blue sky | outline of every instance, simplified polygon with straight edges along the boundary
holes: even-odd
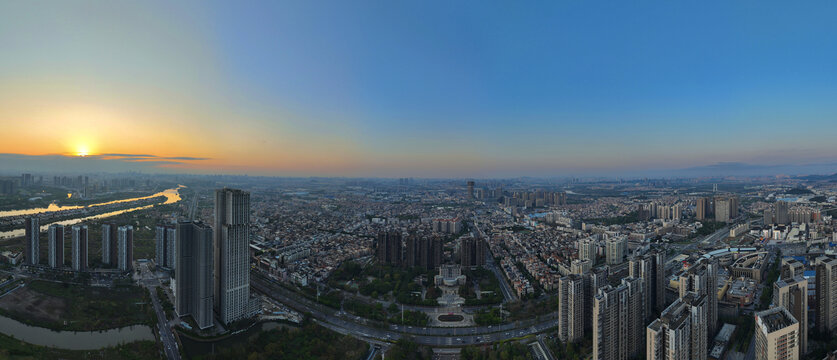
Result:
[[[67,14],[63,21],[80,31],[76,37],[45,33],[25,34],[26,24],[44,21],[44,7],[21,10],[30,16],[5,33],[17,54],[0,61],[0,79],[17,65],[25,64],[29,73],[67,72],[95,80],[88,101],[118,107],[140,96],[147,103],[186,108],[173,113],[200,113],[180,121],[196,125],[220,125],[232,118],[253,141],[239,141],[227,152],[209,153],[199,144],[197,153],[171,153],[154,155],[207,157],[218,160],[191,170],[249,172],[280,175],[477,176],[608,174],[693,167],[729,161],[768,165],[832,161],[837,146],[832,139],[837,130],[837,4],[830,2],[791,3],[774,1],[718,2],[542,2],[530,3],[429,1],[425,2],[250,2],[149,3],[118,6],[86,3],[83,9],[99,16],[92,19]],[[109,51],[117,40],[87,35],[117,27],[132,35],[124,39],[127,54]],[[254,155],[244,168],[234,164],[252,153],[280,153],[306,160],[307,167],[291,160],[275,160]],[[71,48],[77,42],[90,44],[86,53],[52,52],[55,59],[31,62],[50,50]],[[148,153],[147,148],[105,149],[101,152]],[[153,53],[147,61],[142,53],[132,53],[134,42]],[[224,138],[209,131],[206,138]],[[44,41],[36,49],[29,41]]]

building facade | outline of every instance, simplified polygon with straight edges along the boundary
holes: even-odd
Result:
[[[663,252],[653,251],[640,257],[632,258],[629,263],[629,277],[643,278],[645,285],[645,307],[646,319],[650,320],[656,318],[661,313],[665,306],[665,298],[664,294],[665,288],[665,269],[664,256]]]
[[[754,337],[755,359],[760,360],[797,360],[801,357],[798,331],[800,326],[796,319],[783,307],[775,307],[755,314],[755,335]]]
[[[118,227],[112,223],[107,223],[102,225],[102,262],[106,265],[116,265],[118,253],[117,249],[118,247]]]
[[[39,245],[39,232],[40,234],[39,218],[35,217],[27,217],[25,220],[25,240],[26,244],[25,249],[26,264],[35,265],[39,264],[39,258],[40,254]]]
[[[558,288],[558,317],[559,321],[558,328],[558,335],[562,342],[576,342],[581,341],[584,337],[584,285],[583,277],[573,274],[559,279]]]
[[[161,224],[156,226],[155,231],[155,261],[158,266],[169,269],[175,269],[176,250],[175,247],[176,237],[176,226]]]
[[[827,333],[834,333],[837,329],[837,259],[825,256],[821,256],[815,259],[816,281],[816,294],[817,304],[816,308],[817,318],[816,324],[820,332]]]
[[[249,257],[250,193],[241,190],[224,188],[216,190],[215,205],[214,250],[214,306],[221,322],[227,324],[249,316]]]
[[[791,315],[799,322],[798,341],[801,355],[807,353],[808,333],[808,297],[807,293],[808,287],[808,281],[802,275],[798,275],[792,278],[781,279],[773,284],[774,289],[773,296],[773,306],[785,307]]]
[[[379,263],[394,266],[400,266],[402,263],[402,237],[400,232],[392,230],[394,231],[384,231],[379,233],[377,237],[376,253],[376,257]]]
[[[661,313],[660,317],[646,327],[646,359],[651,360],[707,360],[708,346],[707,333],[705,329],[707,325],[707,296],[690,293],[677,299]]]
[[[177,252],[176,271],[177,276],[176,287],[176,311],[179,316],[191,315],[200,328],[204,329],[213,326],[213,264],[214,260],[213,251],[213,232],[211,227],[199,222],[184,221],[177,224],[176,231],[178,238],[176,242],[178,248]]]
[[[88,229],[87,225],[74,225],[72,228],[72,252],[73,256],[72,261],[72,269],[75,271],[86,271],[88,268]]]
[[[643,303],[644,292],[643,280],[639,278],[625,278],[619,286],[615,288],[608,286],[601,288],[594,299],[593,314],[593,360],[625,360],[634,358],[639,354],[645,337]]]
[[[709,339],[714,338],[717,329],[718,309],[718,300],[717,296],[718,284],[718,272],[719,266],[717,260],[713,258],[711,259],[702,259],[690,267],[687,271],[680,275],[678,293],[679,297],[684,297],[691,293],[702,295],[706,295],[707,311],[707,325],[705,330]]]
[[[65,233],[65,229],[63,225],[57,224],[51,224],[48,229],[48,246],[49,252],[48,259],[50,268],[62,268],[64,263]]]
[[[119,270],[126,271],[131,271],[133,268],[133,236],[134,230],[132,226],[126,225],[118,228],[118,252],[117,265]]]

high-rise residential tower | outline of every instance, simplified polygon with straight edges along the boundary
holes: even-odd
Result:
[[[75,271],[85,271],[88,267],[88,225],[74,225],[72,228],[72,269]]]
[[[808,323],[808,281],[802,275],[798,275],[792,278],[781,279],[773,284],[773,306],[778,306],[786,308],[790,313],[799,323],[798,339],[801,355],[807,352],[808,333],[807,335]]]
[[[696,200],[696,220],[706,220],[709,215],[709,211],[711,204],[711,199],[706,197],[701,197]]]
[[[578,240],[578,258],[581,260],[588,260],[591,262],[591,266],[595,266],[596,264],[598,250],[598,246],[594,239],[584,239],[582,240]]]
[[[48,229],[48,244],[49,254],[48,259],[50,268],[59,268],[63,267],[64,261],[64,253],[65,229],[63,225],[57,224],[51,224]]]
[[[156,226],[155,239],[155,245],[156,255],[155,259],[156,265],[164,268],[171,269],[175,268],[174,262],[175,256],[174,252],[176,252],[174,244],[176,241],[176,230],[175,226],[161,224]]]
[[[558,334],[560,339],[565,342],[574,342],[581,341],[584,337],[584,295],[583,278],[579,275],[573,274],[560,278],[558,285],[558,317],[559,321],[558,326]]]
[[[112,266],[117,265],[118,251],[118,228],[116,224],[112,223],[107,223],[102,225],[102,259],[104,264]]]
[[[25,218],[25,237],[26,245],[25,250],[26,264],[35,265],[39,264],[39,232],[40,234],[39,218],[34,216]]]
[[[402,263],[402,237],[400,231],[383,231],[379,233],[377,237],[376,254],[377,259],[380,264],[384,264],[396,266],[400,266]]]
[[[214,306],[221,322],[227,324],[249,316],[249,231],[250,193],[241,190],[224,188],[216,190],[215,203],[214,250]]]
[[[731,199],[724,197],[716,197],[714,201],[715,207],[714,213],[716,222],[729,222],[731,219]]]
[[[593,314],[593,360],[626,360],[636,357],[645,343],[644,308],[643,303],[644,291],[643,280],[639,278],[625,278],[619,286],[615,288],[608,286],[601,289],[594,299]]]
[[[709,259],[702,259],[690,267],[687,271],[680,275],[678,293],[681,298],[691,293],[695,293],[699,295],[706,295],[707,311],[707,322],[706,330],[708,339],[713,339],[717,330],[718,308],[718,300],[717,296],[718,282],[717,284],[719,264],[715,258]]]
[[[800,324],[791,314],[788,310],[783,307],[775,307],[755,314],[755,359],[760,360],[797,360],[801,358],[800,345],[798,341],[799,335],[798,335]]]
[[[606,242],[606,260],[608,265],[617,265],[622,263],[626,254],[627,246],[627,237],[620,236],[610,238]]]
[[[124,271],[131,271],[133,268],[133,227],[129,225],[118,227],[118,256],[117,261],[118,269]]]
[[[191,315],[201,330],[213,326],[213,248],[213,233],[212,228],[199,222],[184,221],[177,224],[177,251],[176,272],[177,276],[176,287],[176,311],[179,316]]]
[[[466,267],[481,266],[485,265],[486,259],[487,244],[483,238],[477,237],[464,237],[460,239],[460,254],[461,266]]]
[[[629,263],[629,276],[642,278],[644,280],[646,293],[645,298],[645,312],[648,320],[656,318],[665,306],[665,298],[664,294],[665,286],[665,274],[664,253],[657,251],[653,251],[640,257],[632,258]]]
[[[590,271],[582,275],[584,282],[584,293],[585,297],[583,302],[584,308],[584,323],[585,333],[593,330],[593,316],[592,316],[595,297],[598,293],[599,289],[604,288],[608,283],[608,275],[609,269],[606,265],[602,267],[594,268]]]
[[[677,299],[661,313],[660,317],[646,327],[646,359],[651,360],[707,360],[708,348],[708,341],[706,329],[707,325],[707,296],[694,293],[690,293]]]
[[[816,324],[820,332],[825,333],[832,333],[837,331],[837,259],[825,256],[821,256],[815,259],[816,283],[816,294],[817,304],[816,308],[817,318]]]

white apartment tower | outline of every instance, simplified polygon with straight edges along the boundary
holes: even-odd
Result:
[[[558,329],[559,338],[565,342],[576,342],[584,339],[584,295],[583,278],[579,275],[574,274],[560,278],[558,284],[559,288],[558,311],[559,322]]]
[[[224,188],[216,190],[215,205],[214,248],[214,306],[221,322],[227,324],[248,316],[249,300],[249,226],[250,194],[241,190]]]

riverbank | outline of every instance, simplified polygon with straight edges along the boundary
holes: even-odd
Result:
[[[0,359],[4,359],[8,358],[45,359],[86,360],[135,359],[161,359],[157,343],[153,341],[137,341],[115,346],[92,350],[70,350],[51,347],[34,345],[0,333]]]
[[[152,326],[155,319],[148,295],[142,288],[131,286],[112,289],[107,288],[73,285],[37,280],[29,282],[24,286],[5,296],[0,299],[0,314],[16,321],[32,326],[59,331],[95,331],[118,328],[133,325]]]
[[[112,329],[96,331],[57,331],[45,328],[28,325],[6,317],[0,316],[0,334],[7,336],[34,346],[47,347],[68,350],[94,350],[141,341],[154,342],[156,347],[156,340],[151,327],[144,325],[136,325]]]

